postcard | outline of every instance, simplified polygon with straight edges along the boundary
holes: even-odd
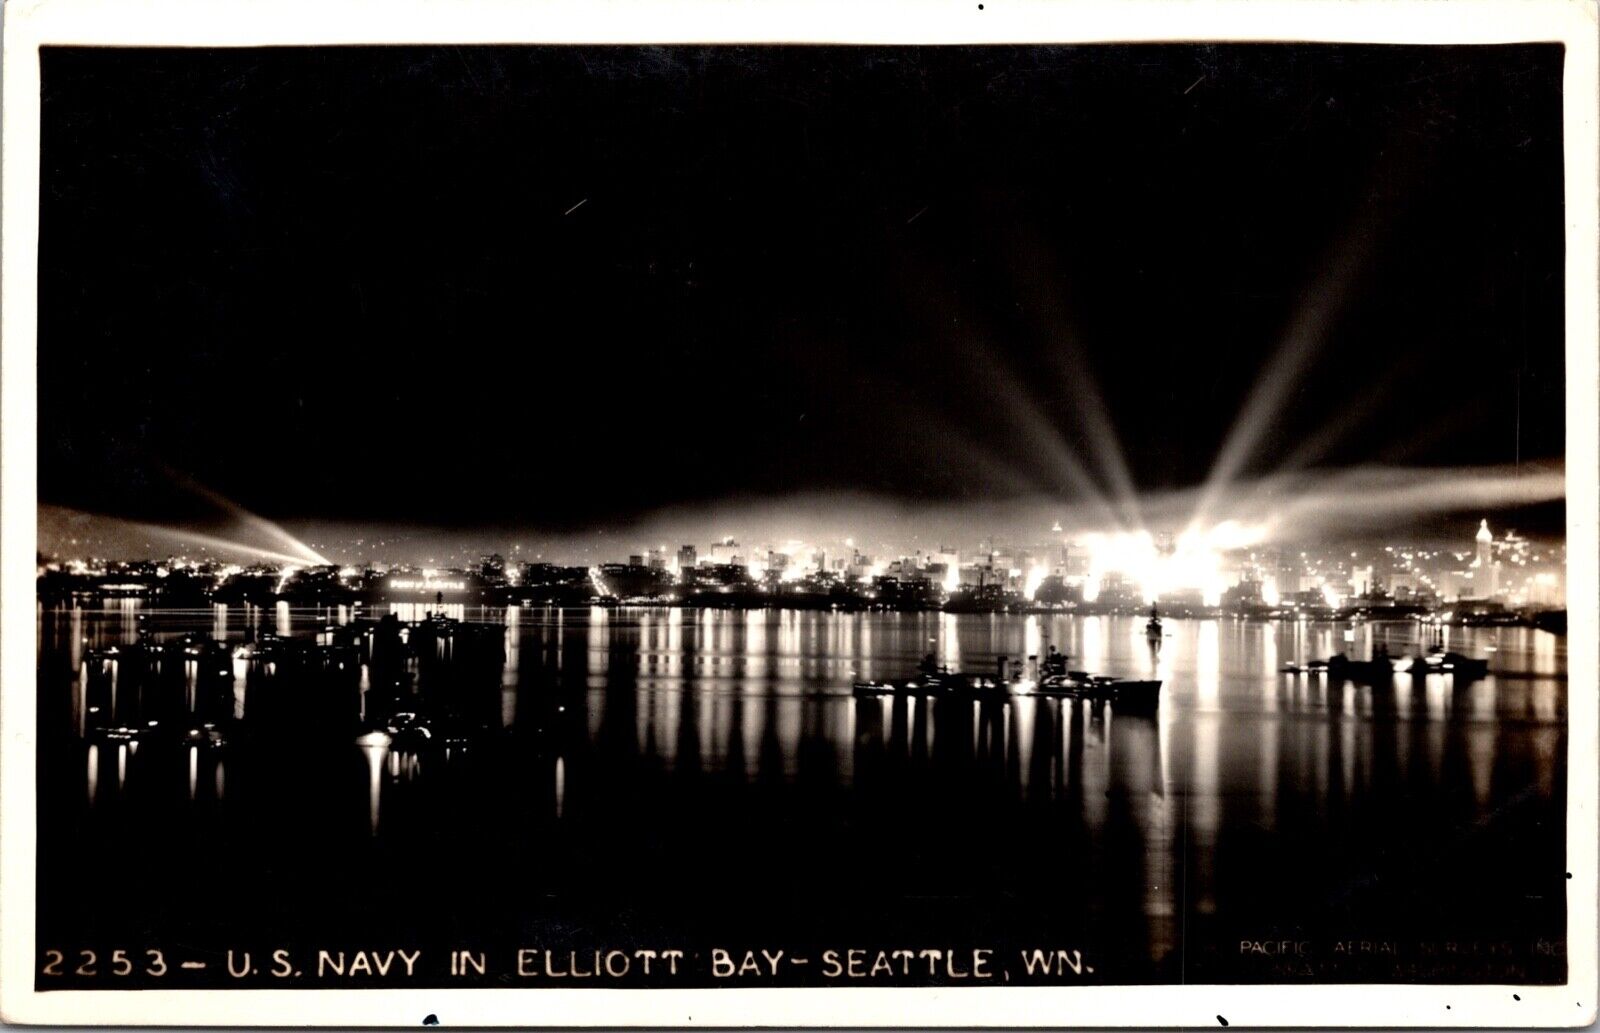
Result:
[[[0,763],[0,1015],[42,1025],[995,1026],[1581,1026],[1596,1016],[1597,443],[1596,3],[1585,2],[723,4],[50,2],[5,8]]]

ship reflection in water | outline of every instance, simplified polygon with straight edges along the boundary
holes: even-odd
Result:
[[[887,945],[1074,948],[1093,960],[1084,982],[1332,981],[1549,982],[1565,978],[1565,639],[1528,628],[1444,629],[1438,644],[1415,626],[1169,620],[1155,643],[1143,618],[463,607],[437,623],[420,607],[382,628],[341,611],[113,607],[40,610],[40,941],[115,943],[151,926],[199,944],[302,942],[468,935],[489,946],[728,945],[810,948]],[[852,682],[910,676],[928,652],[953,668],[987,672],[1055,646],[1084,671],[1164,682],[1155,714],[1125,714],[1090,698],[852,696]],[[1378,687],[1280,667],[1338,653],[1420,655],[1431,644],[1491,661],[1485,679],[1401,673]]]

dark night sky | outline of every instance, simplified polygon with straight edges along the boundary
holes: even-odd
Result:
[[[273,518],[573,528],[670,504],[843,488],[926,502],[1071,491],[1049,442],[1083,453],[1081,372],[1092,372],[1140,489],[1185,488],[1203,480],[1243,400],[1299,314],[1332,298],[1317,360],[1247,473],[1258,473],[1358,405],[1363,413],[1319,464],[1491,465],[1514,461],[1519,383],[1522,460],[1563,454],[1560,47],[1184,46],[1021,48],[404,48],[202,51],[45,50],[39,344],[41,502],[149,520],[183,518],[186,476]]]

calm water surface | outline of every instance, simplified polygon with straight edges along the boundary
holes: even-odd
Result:
[[[1398,675],[1389,690],[1279,673],[1280,664],[1341,652],[1364,658],[1379,641],[1394,655],[1420,652],[1417,626],[1322,624],[1173,619],[1154,653],[1138,618],[605,609],[453,609],[451,616],[503,625],[505,663],[469,691],[490,734],[445,761],[433,756],[380,772],[377,813],[369,814],[369,770],[356,747],[289,733],[229,750],[201,792],[150,769],[107,792],[109,757],[91,779],[67,703],[84,649],[199,631],[236,642],[257,631],[306,636],[349,614],[260,608],[168,612],[115,603],[97,608],[39,611],[41,937],[69,948],[178,941],[214,955],[228,948],[455,945],[502,953],[520,947],[849,948],[1079,949],[1095,970],[1073,976],[1084,982],[1352,981],[1537,982],[1564,978],[1566,640],[1531,628],[1443,629],[1445,648],[1490,659],[1491,676],[1473,683]],[[929,651],[951,666],[990,673],[1001,654],[1020,660],[1055,644],[1081,669],[1165,681],[1156,717],[1123,716],[1089,702],[1018,698],[1006,704],[852,698],[852,680],[906,676]]]

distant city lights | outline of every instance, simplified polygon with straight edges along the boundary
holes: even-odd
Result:
[[[421,579],[403,578],[390,578],[387,585],[393,589],[403,591],[419,590],[434,591],[465,591],[468,587],[467,581],[461,579],[449,578],[425,577]]]

